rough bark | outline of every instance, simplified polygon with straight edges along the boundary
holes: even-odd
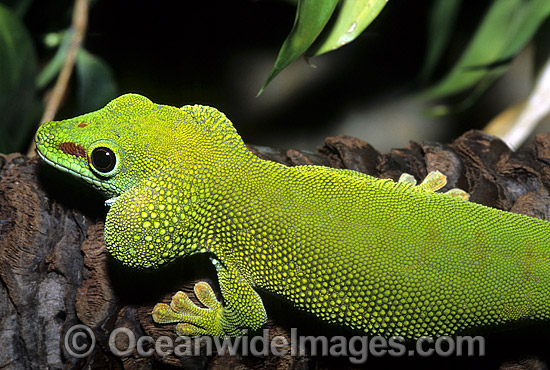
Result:
[[[196,280],[215,280],[215,272],[205,256],[194,256],[157,271],[137,271],[125,268],[108,256],[103,242],[103,221],[105,214],[101,198],[69,176],[18,154],[0,155],[0,314],[0,368],[19,369],[62,368],[122,368],[129,369],[172,368],[211,369],[234,368],[303,369],[354,368],[346,358],[330,358],[314,356],[231,356],[224,354],[189,356],[159,356],[141,357],[135,352],[120,358],[109,350],[109,337],[115,328],[129,328],[138,337],[146,334],[156,338],[164,334],[175,340],[174,325],[153,324],[150,313],[155,303],[168,300],[179,289],[190,293]],[[381,154],[364,141],[348,137],[327,138],[325,144],[315,153],[257,147],[250,147],[258,156],[291,165],[318,164],[361,171],[377,177],[397,179],[401,173],[408,172],[420,180],[430,171],[438,169],[448,176],[447,188],[458,187],[471,193],[471,201],[519,213],[550,220],[550,134],[539,134],[528,149],[513,153],[497,138],[472,130],[449,145],[413,142],[405,148]],[[421,358],[417,357],[370,357],[366,365],[372,368],[391,366],[431,368],[442,367],[499,367],[513,369],[547,369],[550,326],[539,326],[515,328],[486,336],[486,357]],[[295,311],[272,297],[265,296],[269,318],[270,338],[279,334],[290,340],[290,328],[298,327],[300,335],[351,335],[346,331],[319,324],[315,319]],[[74,358],[64,344],[68,330],[78,323],[90,328],[96,341],[93,351],[83,358]],[[116,344],[120,350],[128,346],[124,336],[117,336]]]

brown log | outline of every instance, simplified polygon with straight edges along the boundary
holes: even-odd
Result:
[[[193,256],[156,271],[139,271],[124,267],[107,254],[103,239],[103,222],[106,211],[101,197],[66,174],[18,154],[0,155],[0,344],[0,368],[19,369],[64,368],[115,368],[136,369],[169,368],[212,369],[235,368],[301,369],[356,368],[345,357],[297,356],[249,356],[222,354],[205,355],[206,347],[202,346],[202,354],[195,356],[160,356],[157,352],[146,358],[134,352],[124,357],[117,356],[110,351],[109,338],[115,328],[127,328],[138,336],[149,335],[154,338],[165,335],[175,341],[174,325],[158,325],[152,321],[150,313],[154,304],[161,301],[168,302],[173,294],[180,289],[192,294],[194,282],[206,279],[216,285],[215,272],[206,256]],[[519,213],[550,220],[550,134],[539,134],[529,148],[513,153],[497,138],[471,130],[449,145],[411,142],[408,147],[381,154],[364,141],[349,137],[327,138],[325,144],[315,153],[250,146],[259,157],[291,165],[318,164],[361,171],[377,177],[397,179],[404,171],[421,180],[430,171],[437,169],[447,175],[448,184],[444,190],[458,187],[470,192],[471,201]],[[550,332],[549,325],[518,327],[486,335],[487,355],[483,357],[422,358],[417,356],[369,358],[366,365],[372,367],[392,366],[429,368],[458,367],[525,369],[547,369]],[[343,329],[323,324],[306,314],[300,313],[273,297],[262,295],[270,318],[266,326],[270,329],[269,338],[280,335],[290,340],[290,328],[297,327],[300,335],[354,335]],[[95,338],[95,345],[91,353],[81,359],[71,355],[64,342],[70,329],[77,323],[89,327]],[[128,343],[123,335],[116,338],[118,349],[125,349]],[[89,343],[83,340],[76,344]]]

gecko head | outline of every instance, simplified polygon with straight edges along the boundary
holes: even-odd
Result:
[[[38,130],[35,136],[37,151],[41,158],[55,167],[78,177],[95,187],[107,197],[116,197],[142,181],[151,178],[155,173],[167,169],[173,170],[181,165],[198,166],[220,162],[224,159],[236,157],[229,152],[246,152],[244,144],[228,119],[214,108],[199,106],[187,106],[180,108],[156,104],[144,97],[136,94],[126,94],[112,101],[100,110],[71,119],[44,123]]]

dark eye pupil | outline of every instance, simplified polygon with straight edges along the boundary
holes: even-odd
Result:
[[[116,162],[116,157],[114,153],[111,149],[104,147],[98,147],[93,150],[91,154],[91,160],[92,164],[96,170],[102,173],[107,173],[114,169]]]

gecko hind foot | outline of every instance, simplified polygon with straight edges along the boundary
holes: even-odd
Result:
[[[447,181],[445,175],[438,171],[430,171],[418,187],[422,188],[430,192],[434,192],[442,188],[446,185]]]
[[[189,336],[210,335],[225,336],[226,334],[222,328],[220,320],[221,313],[223,309],[222,305],[217,299],[213,290],[209,284],[205,282],[197,282],[194,287],[194,293],[197,298],[206,308],[200,307],[193,303],[186,293],[179,291],[173,296],[170,305],[160,303],[155,306],[152,313],[153,320],[158,323],[179,323],[176,327],[177,334],[181,336]]]
[[[421,184],[417,185],[416,179],[411,175],[407,173],[403,173],[399,178],[398,182],[402,183],[406,183],[417,187],[429,192],[435,192],[445,186],[447,182],[445,175],[438,171],[431,171],[424,179]],[[451,197],[461,199],[467,201],[469,200],[469,194],[463,190],[458,188],[454,188],[442,194]]]
[[[446,195],[452,197],[461,199],[465,201],[468,201],[470,196],[467,192],[461,189],[457,188],[454,188],[444,193]]]

